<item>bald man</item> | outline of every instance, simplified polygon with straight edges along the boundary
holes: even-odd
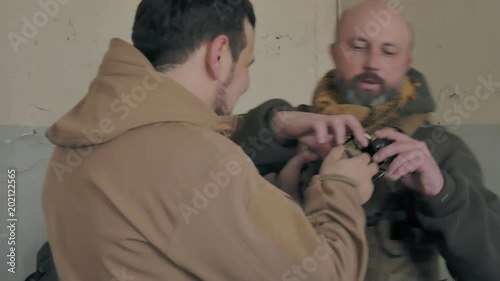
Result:
[[[393,142],[372,157],[372,161],[378,163],[385,174],[374,179],[375,191],[372,197],[364,206],[368,222],[366,232],[370,250],[369,266],[366,275],[366,281],[425,281],[452,280],[450,276],[441,276],[438,260],[440,255],[445,259],[448,270],[455,280],[500,281],[500,203],[497,196],[484,186],[480,165],[467,145],[457,136],[440,126],[433,125],[430,115],[436,107],[424,76],[412,67],[413,31],[410,24],[399,14],[401,7],[376,0],[368,0],[343,13],[336,32],[336,43],[331,45],[331,55],[337,68],[328,72],[319,83],[314,93],[311,105],[299,105],[299,110],[332,115],[348,114],[353,115],[362,123],[366,133],[373,138],[385,139]],[[319,163],[306,163],[302,175],[277,182],[278,187],[292,194],[304,194],[310,178],[318,172]],[[281,159],[281,163],[259,162],[257,157],[255,163],[262,173],[278,173],[286,161],[278,153],[271,155],[266,150],[266,159]],[[326,145],[315,151],[324,157],[332,146]]]

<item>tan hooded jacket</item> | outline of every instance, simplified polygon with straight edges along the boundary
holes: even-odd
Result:
[[[367,265],[367,245],[365,239],[365,217],[355,188],[341,180],[316,178],[307,192],[304,210],[296,204],[288,196],[263,178],[242,149],[221,133],[230,125],[186,89],[165,76],[157,74],[146,58],[134,47],[119,39],[113,39],[87,95],[72,109],[48,129],[47,137],[56,145],[44,184],[43,205],[49,239],[58,273],[62,281],[115,281],[204,280],[209,281],[232,280],[321,280],[336,281],[363,280]]]

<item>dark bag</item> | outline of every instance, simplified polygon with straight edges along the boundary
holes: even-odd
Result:
[[[45,242],[43,246],[41,247],[37,253],[37,263],[36,261],[37,270],[26,278],[25,281],[59,281],[54,262],[52,256],[51,250],[48,242]]]

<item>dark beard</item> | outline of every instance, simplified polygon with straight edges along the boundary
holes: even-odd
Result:
[[[227,105],[225,101],[226,97],[226,93],[224,87],[223,89],[222,87],[217,90],[218,91],[217,94],[216,99],[214,102],[214,109],[215,113],[219,116],[225,116],[230,115]]]
[[[339,103],[354,104],[364,106],[373,106],[382,105],[399,96],[399,89],[392,87],[388,87],[384,80],[373,72],[365,72],[348,81],[340,77],[340,74],[337,79],[339,98]],[[371,79],[380,84],[380,88],[378,91],[361,89],[358,87],[359,83],[366,79]]]
[[[232,113],[229,109],[227,105],[227,94],[226,90],[227,88],[232,82],[234,78],[235,65],[234,63],[231,67],[229,76],[217,89],[217,94],[213,105],[214,111],[218,116],[227,116],[231,114]]]

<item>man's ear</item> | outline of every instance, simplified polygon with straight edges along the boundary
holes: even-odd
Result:
[[[346,48],[342,43],[332,43],[330,46],[330,54],[332,59],[335,66],[338,66],[341,61],[342,55],[348,61],[346,62],[350,62],[350,56],[352,55],[351,51]]]
[[[338,48],[337,43],[334,43],[330,44],[329,52],[332,60],[333,60],[334,64],[336,62],[338,54]]]
[[[407,60],[407,71],[408,71],[412,68],[413,64],[413,57],[409,56]]]
[[[216,80],[220,80],[220,79],[223,74],[228,53],[230,49],[229,46],[229,41],[228,37],[224,35],[220,35],[213,40],[208,43],[207,49],[206,60],[207,70],[212,79]]]
[[[330,45],[330,50],[331,56],[334,62],[337,67],[341,64],[344,63],[351,63],[352,57],[354,54],[354,52],[349,46],[346,42],[337,42]]]
[[[339,61],[339,55],[341,55],[341,50],[338,48],[340,47],[339,43],[334,43],[330,44],[330,56],[334,65],[337,66]]]

